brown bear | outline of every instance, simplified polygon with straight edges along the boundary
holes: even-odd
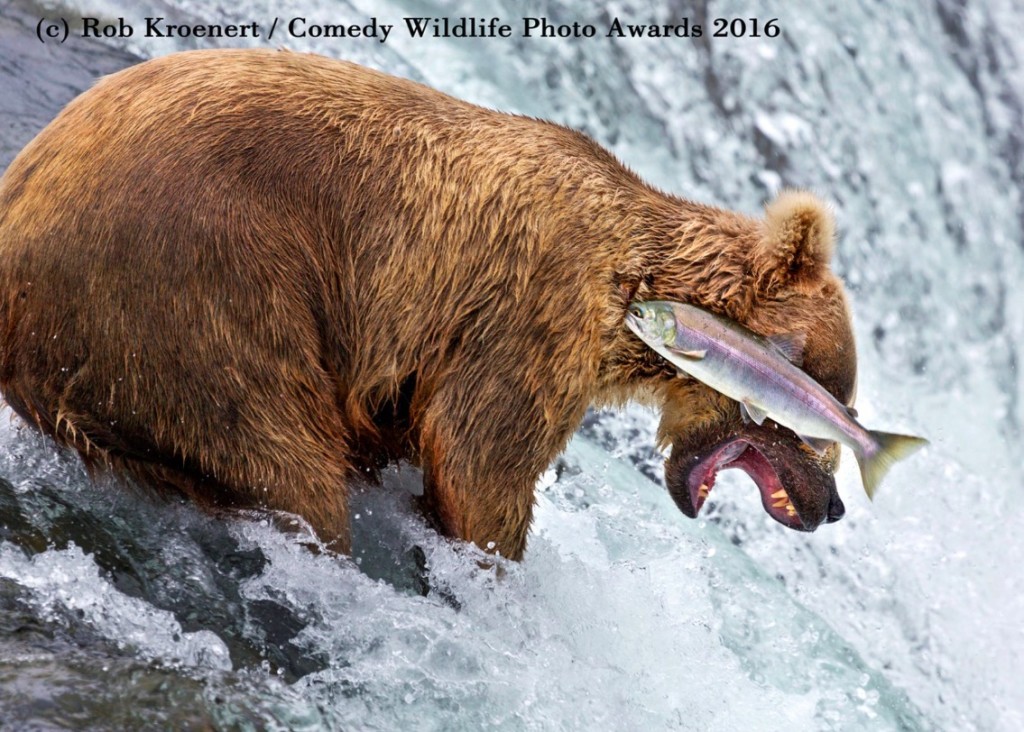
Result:
[[[17,157],[0,182],[0,389],[16,414],[80,453],[88,465],[175,489],[208,506],[261,508],[298,513],[337,551],[349,550],[348,485],[399,459],[423,466],[423,508],[444,533],[517,560],[523,556],[538,477],[565,446],[589,406],[643,398],[664,408],[660,439],[672,447],[666,480],[682,511],[696,516],[719,468],[742,467],[763,490],[766,510],[792,528],[810,530],[843,514],[833,479],[837,448],[820,458],[783,427],[744,425],[737,404],[677,373],[628,331],[623,320],[632,299],[683,300],[726,315],[763,334],[798,330],[806,335],[805,369],[845,404],[853,397],[856,358],[843,288],[829,268],[834,226],[828,210],[809,193],[784,193],[758,219],[690,202],[652,189],[587,136],[555,124],[480,108],[404,79],[314,55],[258,50],[193,51],[152,60],[109,76],[69,104]],[[776,509],[781,484],[796,512]]]

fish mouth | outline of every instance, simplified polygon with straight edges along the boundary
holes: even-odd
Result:
[[[788,528],[801,531],[813,531],[823,522],[834,522],[843,516],[844,508],[836,490],[834,478],[830,471],[799,447],[798,440],[783,439],[776,433],[773,440],[760,439],[757,433],[732,436],[706,449],[693,451],[679,450],[674,445],[672,455],[666,463],[666,482],[673,498],[682,512],[694,519],[698,516],[713,489],[719,471],[729,469],[742,469],[753,481],[759,490],[764,510],[774,519]]]

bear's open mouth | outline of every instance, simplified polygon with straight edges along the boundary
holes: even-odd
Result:
[[[690,472],[687,482],[691,501],[695,514],[699,513],[715,483],[718,472],[725,469],[738,468],[747,473],[758,487],[765,511],[776,520],[790,528],[798,530],[807,530],[779,477],[778,473],[765,456],[747,440],[736,439],[725,443],[700,460]]]

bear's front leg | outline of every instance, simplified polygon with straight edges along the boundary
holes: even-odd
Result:
[[[424,509],[447,536],[473,542],[482,549],[518,561],[523,557],[532,516],[535,485],[540,475],[564,447],[584,413],[586,404],[571,398],[564,389],[555,397],[541,388],[531,391],[522,384],[507,381],[463,379],[436,392],[424,414],[420,432],[420,453],[424,476]]]

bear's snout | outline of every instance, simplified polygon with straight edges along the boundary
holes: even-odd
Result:
[[[750,424],[731,431],[723,437],[698,441],[678,441],[673,443],[672,453],[665,464],[665,479],[669,492],[682,512],[693,519],[697,517],[712,491],[719,471],[729,469],[742,469],[758,487],[765,511],[780,523],[795,530],[812,531],[821,524],[838,521],[846,512],[837,491],[834,476],[827,461],[801,447],[800,439],[788,430],[770,423],[760,426]]]

